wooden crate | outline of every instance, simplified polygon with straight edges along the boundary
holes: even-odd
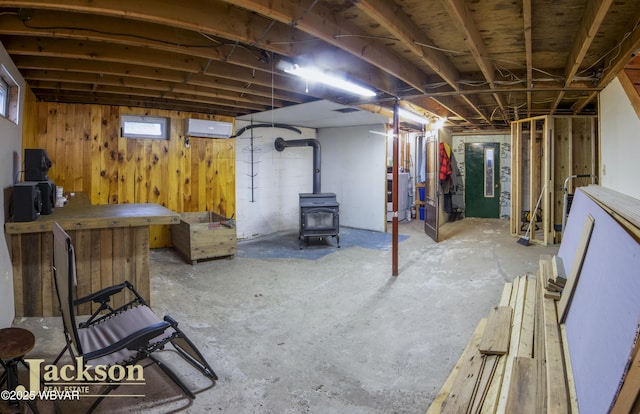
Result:
[[[235,225],[234,221],[212,212],[193,212],[191,213],[180,213],[181,218],[180,223],[171,226],[172,241],[174,246],[191,264],[196,263],[200,260],[221,257],[233,256],[237,250],[237,242]]]

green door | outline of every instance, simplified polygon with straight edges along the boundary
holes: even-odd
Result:
[[[465,217],[499,218],[500,212],[500,161],[499,143],[467,143],[465,146]]]

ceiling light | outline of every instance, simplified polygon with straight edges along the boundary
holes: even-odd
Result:
[[[363,87],[338,76],[330,74],[319,69],[311,67],[301,67],[297,64],[289,65],[284,64],[283,70],[288,73],[293,74],[302,78],[309,82],[319,82],[331,87],[336,88],[365,97],[371,97],[376,96],[376,92],[370,89]]]
[[[439,117],[435,122],[435,129],[442,129],[444,126],[445,121],[446,123],[447,118],[445,117]]]
[[[415,122],[422,125],[426,125],[429,124],[429,119],[423,116],[411,111],[405,109],[400,107],[399,109],[398,107],[398,116],[403,119],[409,121]]]

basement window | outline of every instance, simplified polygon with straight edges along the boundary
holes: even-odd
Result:
[[[0,67],[0,116],[6,118],[14,123],[18,124],[18,115],[20,87],[3,64]]]
[[[127,138],[160,139],[169,139],[169,118],[164,117],[136,116],[132,115],[121,115],[121,136]]]

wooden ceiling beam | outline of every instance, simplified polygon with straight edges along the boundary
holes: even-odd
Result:
[[[33,81],[60,82],[69,83],[80,83],[109,86],[129,86],[134,88],[161,91],[170,91],[184,94],[189,93],[214,98],[218,98],[232,101],[243,102],[262,105],[268,107],[272,105],[276,107],[286,106],[289,103],[278,100],[272,100],[266,97],[261,97],[245,92],[231,92],[210,87],[198,86],[152,79],[146,79],[136,78],[118,75],[104,75],[84,73],[74,73],[59,71],[26,70],[21,73],[29,85]]]
[[[458,88],[459,73],[453,64],[444,53],[436,49],[426,47],[421,45],[434,45],[433,41],[427,37],[406,13],[404,13],[400,6],[392,2],[380,0],[360,0],[355,3],[356,7],[364,12],[375,21],[384,27],[392,36],[396,38],[414,54],[418,56],[446,82],[456,91]]]
[[[613,1],[614,0],[589,0],[586,5],[584,14],[581,21],[579,29],[576,33],[571,51],[566,62],[564,74],[564,79],[565,86],[569,86],[572,82],[583,62],[586,55],[602,24]],[[560,92],[558,95],[551,108],[551,114],[558,107],[564,96],[564,92]]]
[[[627,63],[631,61],[640,48],[640,25],[636,25],[623,39],[618,46],[619,52],[612,57],[614,58],[609,60],[603,65],[607,68],[604,72],[597,85],[600,89],[604,89],[624,68]],[[574,105],[573,110],[575,114],[582,112],[585,107],[597,96],[599,92],[592,92],[589,96],[581,100]],[[640,10],[636,17],[635,22],[640,21]]]
[[[439,50],[428,48],[422,45],[434,45],[434,42],[425,35],[409,16],[404,13],[400,7],[387,1],[377,0],[360,0],[355,5],[370,17],[380,24],[413,53],[430,67],[455,91],[460,89],[458,82],[460,75],[453,64],[446,55]],[[433,101],[438,105],[446,108],[453,114],[469,122],[470,118],[460,110],[454,111],[437,101]],[[474,107],[473,111],[479,114],[480,108]],[[431,99],[421,100],[423,105]],[[472,105],[474,102],[467,101],[466,105]],[[433,109],[428,110],[435,113]]]
[[[130,95],[96,95],[95,93],[74,91],[70,93],[61,94],[54,90],[36,90],[33,92],[41,96],[41,100],[45,102],[57,102],[73,104],[89,104],[132,107],[150,108],[177,111],[204,113],[213,113],[219,115],[234,117],[250,113],[250,111],[234,111],[225,106],[213,105],[209,105],[184,101],[176,101],[164,98],[147,98],[143,99],[129,96]]]
[[[275,88],[299,94],[300,88],[291,77],[280,76],[220,62],[215,64],[215,71],[211,68],[206,59],[155,50],[147,48],[135,48],[118,45],[60,39],[6,36],[1,36],[0,40],[11,55],[19,56],[26,55],[56,58],[80,59],[127,64],[133,64],[194,74],[210,74],[214,76],[255,83],[263,86]]]
[[[345,51],[358,58],[392,75],[421,92],[425,92],[424,87],[427,75],[410,62],[390,51],[379,42],[373,39],[350,22],[327,9],[322,3],[313,2],[309,7],[302,7],[299,2],[291,2],[287,1],[275,2],[268,0],[229,0],[227,2],[268,17],[280,22],[294,27],[325,42]],[[397,95],[396,91],[389,91],[393,95]]]
[[[334,47],[328,48],[324,43],[320,45],[316,44],[311,48],[306,44],[299,43],[311,40],[309,36],[289,24],[274,24],[274,20],[231,5],[230,2],[210,0],[191,0],[187,3],[170,0],[139,0],[128,2],[123,6],[122,0],[103,0],[99,3],[76,0],[58,0],[54,2],[42,0],[0,0],[0,7],[13,7],[34,8],[67,12],[91,14],[136,20],[160,25],[164,25],[226,39],[269,51],[287,57],[295,57],[305,53],[311,58],[318,53],[323,56],[333,55],[340,59],[352,78],[369,84],[373,87],[387,93],[394,92],[395,82],[391,81],[385,71],[371,64],[363,65],[361,58],[352,54],[343,53]]]
[[[525,53],[526,67],[526,87],[533,89],[533,75],[532,30],[532,0],[523,0],[523,24]],[[532,104],[532,93],[528,90],[526,101],[526,114],[525,118],[529,118]],[[519,120],[517,102],[514,109],[515,116],[515,120]]]
[[[217,97],[207,97],[190,93],[184,93],[172,91],[157,90],[145,89],[133,87],[101,85],[96,86],[89,84],[67,83],[50,81],[36,81],[31,81],[30,86],[35,90],[43,90],[47,89],[56,90],[64,89],[66,91],[93,92],[103,94],[108,94],[125,95],[138,97],[171,99],[177,102],[181,101],[211,105],[218,105],[222,107],[233,108],[239,108],[252,112],[258,112],[267,110],[272,108],[264,105],[253,104],[225,99]]]
[[[486,47],[474,20],[465,4],[464,0],[447,0],[442,3],[458,29],[464,36],[474,58],[484,77],[489,84],[491,88],[495,88],[495,66],[489,59]],[[509,123],[509,116],[504,104],[502,97],[495,93],[493,96],[500,110],[505,121]],[[483,113],[477,108],[473,108],[480,114]],[[489,121],[486,117],[484,118]]]
[[[186,73],[175,70],[156,68],[133,64],[126,64],[93,60],[58,58],[30,56],[15,56],[12,60],[21,71],[30,70],[49,70],[88,74],[122,76],[143,79],[154,79],[160,81],[180,83],[185,83],[189,77],[187,84],[197,86],[212,87],[239,93],[244,93],[291,103],[302,103],[310,100],[302,95],[285,92],[245,80],[241,80],[234,78],[223,78],[209,75]]]

